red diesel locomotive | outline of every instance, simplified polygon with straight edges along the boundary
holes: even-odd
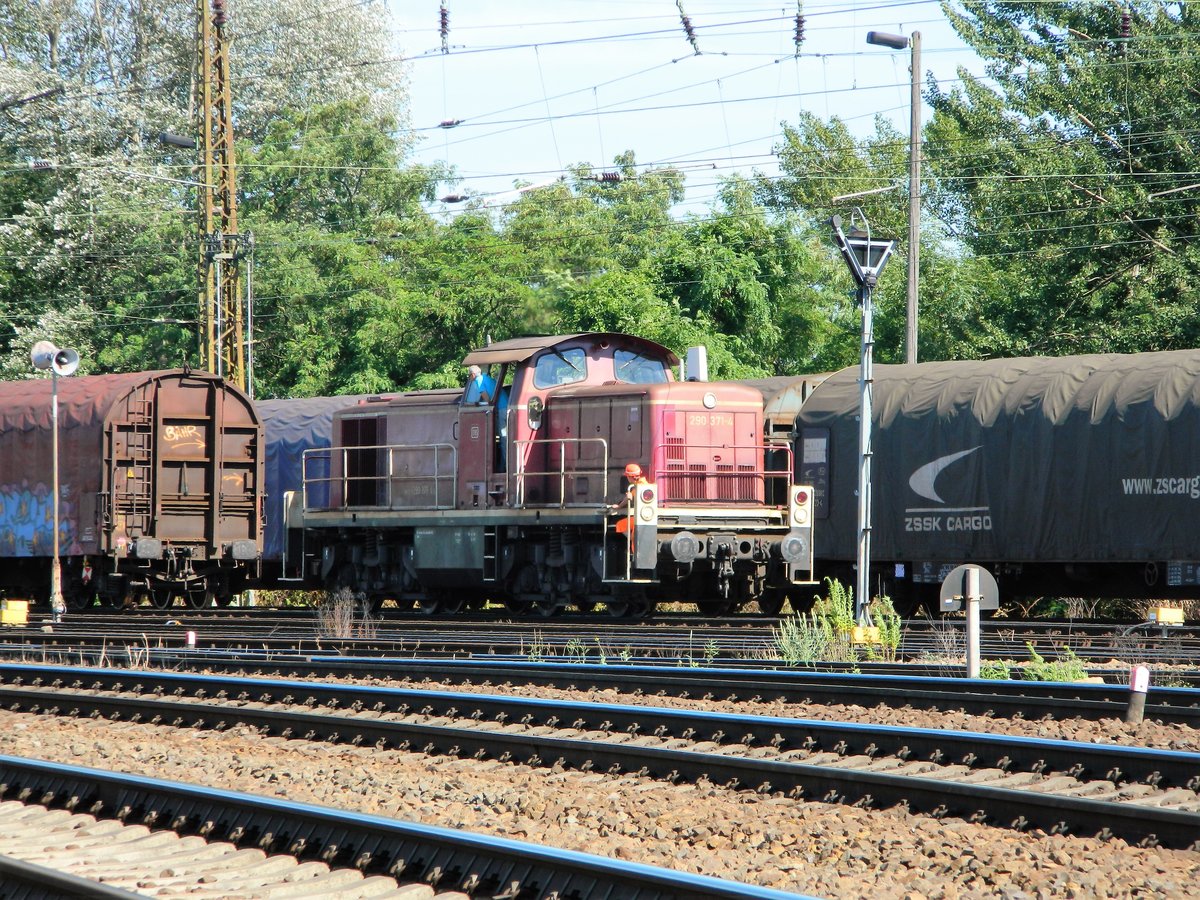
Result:
[[[555,614],[569,606],[586,611],[602,605],[612,616],[644,615],[661,602],[690,601],[709,614],[724,614],[756,600],[762,612],[776,613],[792,586],[812,583],[812,490],[794,483],[792,451],[787,442],[764,444],[763,395],[746,385],[676,380],[671,368],[679,360],[669,349],[647,340],[610,332],[512,339],[474,351],[463,362],[490,371],[491,395],[470,404],[463,390],[420,391],[370,399],[335,413],[331,447],[305,453],[303,490],[287,495],[283,575],[301,583],[363,592],[377,606],[388,600],[433,614],[500,601],[517,613]],[[633,463],[645,476],[627,484],[626,469]]]

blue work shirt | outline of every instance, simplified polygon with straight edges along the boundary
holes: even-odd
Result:
[[[482,372],[468,383],[463,402],[467,404],[476,404],[483,401],[485,392],[489,401],[495,398],[495,381],[490,375]]]

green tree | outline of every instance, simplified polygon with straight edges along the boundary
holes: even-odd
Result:
[[[936,181],[928,200],[966,250],[993,269],[1003,292],[983,295],[965,318],[985,354],[1127,351],[1193,346],[1200,340],[1200,314],[1193,275],[1200,260],[1192,225],[1200,199],[1192,174],[1200,165],[1191,118],[1200,60],[1195,51],[1200,14],[1192,5],[1137,2],[1122,4],[962,1],[946,5],[958,34],[986,61],[989,84],[962,71],[957,87],[929,89],[935,113],[927,129],[928,159]]]
[[[161,148],[154,137],[161,130],[189,134],[195,103],[193,78],[195,5],[189,0],[147,3],[142,0],[0,0],[0,193],[0,352],[18,365],[26,336],[64,338],[43,330],[60,320],[47,313],[71,311],[70,320],[91,330],[73,339],[96,347],[98,370],[153,368],[197,360],[197,268],[199,256],[193,152]],[[376,3],[332,6],[313,0],[241,0],[234,11],[237,38],[231,58],[239,152],[252,145],[268,157],[268,137],[304,143],[309,131],[304,126],[284,136],[270,131],[286,97],[292,108],[319,116],[315,102],[334,107],[333,118],[368,120],[387,129],[379,138],[401,152],[408,133],[403,126],[400,70],[386,46],[385,9]],[[310,183],[310,207],[329,201]],[[381,187],[359,172],[364,193]],[[48,160],[53,168],[31,170],[32,160]],[[333,133],[330,123],[317,121],[314,132]],[[398,207],[403,190],[382,199]],[[348,182],[330,190],[351,190]]]

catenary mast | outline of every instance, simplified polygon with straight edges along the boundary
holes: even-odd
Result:
[[[197,8],[199,146],[204,186],[200,191],[200,310],[202,361],[206,368],[244,389],[248,388],[247,333],[250,300],[247,296],[243,307],[241,263],[252,247],[251,236],[238,231],[236,169],[232,117],[226,0],[196,0]]]

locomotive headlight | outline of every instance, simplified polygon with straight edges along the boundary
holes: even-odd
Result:
[[[649,506],[644,506],[639,510],[639,515],[642,520],[649,523],[654,517],[654,509]]]
[[[707,409],[711,410],[716,406],[717,398],[713,392],[706,392],[702,399],[703,406]]]
[[[789,534],[782,542],[780,546],[780,553],[784,560],[793,564],[802,562],[808,554],[808,543],[802,535],[796,534]]]

